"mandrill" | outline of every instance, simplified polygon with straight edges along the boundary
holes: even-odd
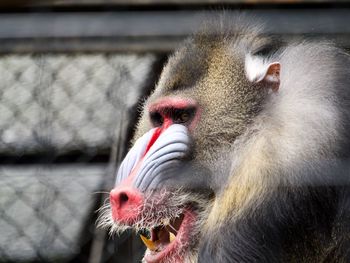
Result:
[[[143,263],[232,262],[350,262],[350,175],[347,162],[350,152],[350,58],[345,52],[330,43],[306,41],[295,43],[287,43],[261,33],[262,29],[246,19],[239,17],[229,21],[225,19],[202,30],[188,39],[178,51],[170,57],[153,92],[144,105],[143,113],[138,123],[134,143],[117,172],[115,188],[110,192],[110,204],[102,208],[99,224],[110,229],[113,234],[131,228],[142,234],[141,238],[147,247]]]

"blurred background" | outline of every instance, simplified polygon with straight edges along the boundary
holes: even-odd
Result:
[[[267,24],[266,32],[290,39],[301,39],[305,37],[316,39],[330,39],[346,49],[350,47],[350,5],[345,1],[319,0],[188,0],[16,0],[1,0],[0,5],[0,263],[19,262],[83,262],[92,263],[113,262],[130,263],[139,262],[144,249],[138,238],[127,232],[119,237],[109,237],[105,230],[96,229],[97,210],[105,200],[114,183],[115,170],[128,148],[139,113],[139,105],[151,91],[168,56],[186,36],[196,30],[203,20],[207,20],[224,10],[227,15],[232,15],[234,11],[241,10]]]

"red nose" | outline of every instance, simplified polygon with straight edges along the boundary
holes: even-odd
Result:
[[[128,186],[121,186],[113,189],[110,193],[110,200],[112,211],[112,216],[115,221],[126,224],[131,224],[136,221],[138,216],[140,213],[141,207],[143,203],[143,195],[136,189],[132,188]]]

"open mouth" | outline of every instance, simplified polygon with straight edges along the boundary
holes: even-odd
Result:
[[[186,251],[190,248],[191,244],[191,234],[194,227],[195,220],[196,216],[194,212],[190,210],[186,209],[183,213],[176,218],[169,220],[161,225],[147,230],[150,234],[150,238],[141,235],[142,240],[148,249],[147,250],[144,259],[147,263],[178,262],[182,262],[182,258]]]
[[[117,207],[115,202],[111,202],[102,207],[98,225],[100,227],[110,228],[110,234],[121,233],[128,229],[133,229],[141,235],[141,239],[147,248],[145,255],[142,262],[151,263],[167,263],[192,262],[195,260],[200,236],[200,230],[204,209],[209,200],[207,195],[189,193],[181,189],[171,191],[165,188],[156,192],[147,192],[144,194],[142,204],[134,209],[127,210],[127,216],[132,215],[132,221],[124,219],[129,217],[122,217],[118,214],[114,213]]]

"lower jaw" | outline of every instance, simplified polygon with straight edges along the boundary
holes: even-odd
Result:
[[[184,256],[190,248],[192,244],[191,245],[190,239],[194,237],[192,235],[196,218],[197,217],[195,213],[189,210],[185,210],[183,220],[175,240],[171,243],[166,246],[162,251],[158,252],[154,252],[147,250],[146,254],[143,260],[148,263],[158,263],[175,262],[179,263],[184,261]]]

